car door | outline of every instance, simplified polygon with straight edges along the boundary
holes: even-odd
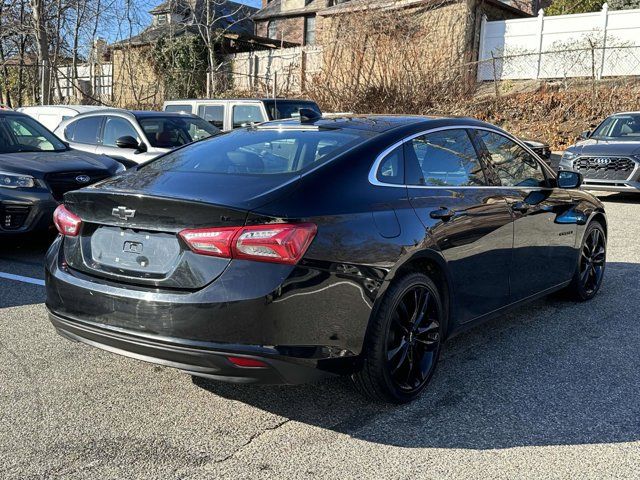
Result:
[[[96,152],[102,128],[103,116],[90,116],[75,120],[68,124],[63,131],[63,135],[65,139],[70,145],[74,149],[92,153]]]
[[[141,162],[138,158],[139,154],[133,149],[124,149],[117,146],[116,143],[117,139],[126,136],[130,136],[136,139],[139,143],[143,141],[140,133],[128,119],[112,115],[104,116],[104,122],[101,137],[96,153],[103,154],[129,165]]]
[[[493,188],[487,188],[487,182],[481,160],[467,130],[463,128],[445,128],[426,133],[405,142],[405,175],[410,201],[428,232],[436,242],[447,263],[451,274],[456,302],[456,323],[464,323],[491,312],[507,304],[509,300],[509,277],[513,240],[513,220],[509,206],[501,192]]]
[[[576,231],[575,225],[562,221],[562,216],[574,206],[571,196],[567,191],[555,187],[555,178],[543,167],[538,159],[514,140],[497,131],[477,129],[474,133],[481,144],[492,182],[501,186],[501,191],[507,200],[514,216],[514,245],[511,275],[511,301],[517,301],[555,286],[570,279],[574,272]]]

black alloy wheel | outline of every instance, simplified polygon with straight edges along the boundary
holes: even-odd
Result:
[[[589,224],[585,231],[580,251],[577,268],[572,282],[568,289],[570,296],[577,300],[582,301],[589,300],[595,296],[600,289],[604,275],[606,264],[606,236],[603,227],[597,220]]]
[[[362,370],[353,376],[356,385],[369,397],[379,401],[398,403],[408,402],[416,398],[426,386],[434,373],[442,346],[444,321],[442,304],[437,287],[429,277],[420,273],[413,273],[400,278],[390,286],[371,324]]]
[[[590,230],[583,244],[581,252],[580,271],[579,277],[582,287],[587,295],[593,295],[599,288],[603,277],[606,257],[606,244],[603,232],[599,228],[594,228]]]
[[[400,389],[410,392],[421,388],[435,366],[436,354],[440,345],[440,317],[436,302],[431,299],[432,295],[426,285],[417,284],[408,289],[400,299],[394,312],[387,337],[387,360],[390,373],[394,381]]]

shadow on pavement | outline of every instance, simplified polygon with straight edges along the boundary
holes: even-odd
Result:
[[[640,263],[608,263],[603,289],[592,302],[577,303],[550,297],[518,309],[450,340],[446,347],[439,369],[424,395],[413,404],[396,407],[370,403],[355,392],[347,379],[336,379],[313,385],[279,386],[231,385],[194,378],[197,385],[217,395],[242,402],[289,419],[346,434],[361,440],[411,448],[501,449],[522,446],[566,445],[627,442],[640,440],[640,324],[637,313],[640,296]]]

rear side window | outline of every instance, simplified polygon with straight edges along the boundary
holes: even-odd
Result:
[[[366,132],[313,130],[243,129],[213,138],[170,153],[146,165],[142,169],[164,170],[190,172],[262,175],[269,174],[292,174],[327,161],[348,149],[366,140],[369,136]]]
[[[221,129],[224,128],[224,105],[202,105],[198,107],[198,116],[199,116],[214,126]]]
[[[192,107],[189,105],[179,105],[175,104],[177,105],[169,105],[165,106],[164,111],[168,112],[185,113],[192,113]]]
[[[233,108],[233,127],[236,128],[244,126],[247,126],[252,123],[260,123],[264,121],[262,111],[260,107],[256,105],[235,105]]]
[[[402,146],[398,146],[384,157],[384,158],[380,164],[376,177],[378,181],[388,184],[396,184],[400,185],[404,183],[404,165],[403,148]]]
[[[103,146],[116,147],[116,140],[124,136],[130,136],[140,141],[139,136],[132,124],[127,120],[122,118],[110,116],[106,118],[105,123],[103,137]]]
[[[485,179],[477,153],[466,130],[462,129],[444,130],[423,135],[405,143],[405,164],[407,184],[412,185],[439,186],[480,186],[485,185]]]
[[[546,183],[546,179],[541,167],[537,160],[526,150],[510,139],[500,134],[484,130],[477,130],[477,137],[484,143],[489,155],[489,160],[492,170],[496,173],[500,180],[502,186],[524,186],[531,187],[544,186]]]
[[[103,117],[99,116],[91,117],[78,120],[72,124],[73,128],[67,127],[65,134],[69,140],[79,143],[96,145],[98,142],[99,132]]]

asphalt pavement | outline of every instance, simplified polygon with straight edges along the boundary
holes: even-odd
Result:
[[[602,290],[594,301],[579,304],[554,297],[539,300],[454,338],[447,344],[440,367],[426,393],[415,403],[397,408],[368,403],[343,379],[292,387],[232,385],[193,379],[177,371],[124,358],[63,339],[55,333],[45,314],[42,263],[48,239],[29,242],[2,242],[0,253],[0,479],[52,478],[123,479],[304,478],[638,478],[640,471],[640,260],[640,196],[605,195],[609,226],[608,263]]]

